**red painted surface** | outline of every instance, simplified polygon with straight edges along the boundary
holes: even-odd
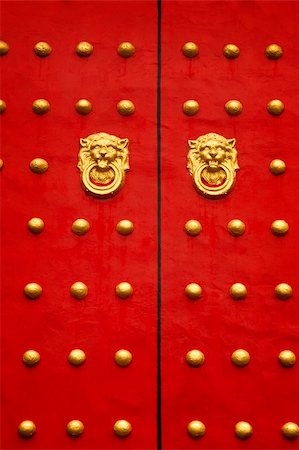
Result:
[[[164,448],[179,449],[276,449],[297,448],[298,442],[287,442],[280,434],[280,427],[287,421],[298,422],[298,366],[289,370],[281,367],[276,359],[280,351],[289,348],[298,353],[298,264],[293,256],[298,252],[298,203],[295,198],[298,187],[298,86],[297,44],[298,2],[194,2],[187,4],[183,2],[163,2],[162,39],[163,65],[162,88],[163,195],[162,212],[163,270],[162,363]],[[207,201],[196,192],[186,168],[187,140],[212,131],[237,140],[239,170],[234,190],[223,200]],[[190,439],[186,432],[186,424],[195,418],[206,424],[207,433],[198,443]],[[250,421],[254,430],[253,437],[244,443],[234,436],[234,424],[240,420]],[[205,352],[206,360],[201,368],[189,368],[184,360],[185,353],[196,347]],[[237,348],[244,348],[251,353],[251,362],[247,367],[237,368],[230,361],[230,354]],[[294,298],[284,302],[274,298],[274,287],[281,282],[287,282],[294,287]],[[281,238],[274,237],[269,230],[272,220],[284,218],[291,225],[289,234]],[[244,301],[233,301],[228,294],[229,286],[235,282],[245,283],[249,294]],[[235,239],[227,233],[226,225],[234,217],[246,222],[246,233]],[[203,297],[197,301],[186,300],[183,288],[190,282],[197,282],[203,287]],[[200,236],[194,238],[183,234],[184,223],[190,219],[198,219],[204,228]],[[198,42],[200,56],[190,61],[178,51],[186,41]],[[285,53],[279,61],[269,61],[264,54],[264,48],[271,43],[279,43]],[[243,105],[243,113],[237,117],[229,117],[224,110],[224,103],[230,99],[239,99]],[[285,112],[279,117],[270,116],[265,109],[268,101],[277,98],[285,102]],[[273,158],[282,158],[287,164],[287,172],[278,178],[270,174],[268,166]],[[187,117],[182,114],[181,105],[186,99],[197,99],[201,108],[195,117]],[[228,60],[222,56],[222,47],[228,43],[234,43],[240,47],[240,57],[236,60]]]
[[[3,408],[2,449],[52,449],[123,448],[127,449],[156,448],[156,247],[156,134],[154,126],[156,115],[156,5],[150,2],[79,2],[54,2],[7,2],[3,4],[3,37],[10,45],[10,51],[1,61],[3,73],[2,90],[8,108],[2,118],[4,168],[2,172],[3,228],[3,257],[4,261],[2,315],[3,348],[2,371]],[[104,131],[129,139],[131,171],[127,174],[125,186],[115,198],[102,202],[89,196],[82,190],[77,165],[79,139],[97,131]],[[16,430],[22,419],[31,419],[37,424],[37,434],[29,441],[20,440]],[[113,423],[120,418],[130,420],[134,431],[129,438],[121,441],[112,432]],[[70,419],[81,419],[85,426],[85,433],[77,441],[68,437],[64,427]],[[74,281],[82,281],[89,286],[89,295],[83,301],[76,301],[69,295],[69,288]],[[73,368],[67,363],[67,355],[72,348],[82,348],[88,357],[83,367]],[[30,281],[40,282],[44,291],[42,297],[34,301],[26,300],[22,288]],[[114,352],[124,347],[133,353],[132,365],[120,369],[113,361]],[[81,238],[71,233],[71,223],[80,216],[91,222],[90,232]],[[27,368],[22,364],[22,353],[32,347],[41,353],[41,361],[37,367]],[[115,284],[128,280],[134,288],[134,296],[127,300],[119,300],[114,293]],[[128,97],[135,103],[136,113],[130,117],[120,116],[116,110],[117,101]],[[126,60],[117,55],[117,46],[124,40],[132,41],[136,47],[136,57]],[[29,168],[30,161],[37,156],[43,157],[49,162],[49,171],[43,175],[32,174]],[[116,222],[126,217],[135,223],[135,232],[126,238],[115,232]],[[44,116],[36,116],[30,109],[35,98],[45,98],[51,103],[51,111]],[[33,51],[33,45],[40,40],[48,41],[54,50],[47,59],[38,58]],[[45,219],[45,231],[40,235],[32,235],[27,229],[27,221],[35,216]],[[79,58],[74,49],[81,39],[94,44],[94,52],[91,58]],[[93,103],[93,112],[84,117],[76,113],[74,106],[79,98],[87,98]]]
[[[8,110],[1,116],[3,169],[2,174],[3,235],[2,320],[2,449],[157,449],[157,402],[157,143],[156,139],[157,13],[156,2],[94,2],[60,1],[54,2],[2,2],[2,38],[10,43],[10,51],[2,60],[2,95]],[[298,249],[298,203],[294,194],[298,184],[298,75],[297,2],[189,2],[163,1],[162,6],[162,342],[161,352],[163,449],[295,449],[298,443],[284,440],[279,429],[286,421],[298,422],[298,366],[284,370],[277,361],[278,352],[288,348],[298,353],[298,267],[294,259]],[[130,138],[130,168],[124,188],[112,199],[101,201],[86,195],[81,188],[77,160],[80,138],[98,130]],[[211,131],[237,139],[240,169],[234,190],[223,200],[206,200],[196,192],[186,168],[187,140]],[[111,432],[114,421],[123,417],[131,422],[134,430],[129,438],[120,440]],[[241,419],[251,422],[255,434],[244,443],[233,435],[234,424]],[[38,433],[29,441],[20,440],[16,430],[20,420],[33,419]],[[208,431],[200,441],[192,440],[185,431],[189,420],[203,420]],[[201,368],[188,368],[183,357],[192,347],[203,351],[207,359]],[[230,361],[231,352],[242,347],[252,354],[249,366],[237,369]],[[133,353],[133,363],[127,368],[118,368],[113,361],[114,351],[125,347]],[[236,302],[230,298],[227,291],[233,282],[243,282],[249,290],[246,300]],[[79,302],[70,296],[69,288],[74,281],[84,281],[90,289],[87,298]],[[70,419],[83,420],[85,433],[77,440],[68,437],[64,428]],[[72,348],[83,348],[88,358],[82,367],[72,368],[66,358]],[[121,281],[132,282],[134,297],[121,301],[114,296],[114,286]],[[44,294],[32,302],[23,296],[24,284],[33,281],[42,284]],[[223,104],[232,97],[242,101],[244,109],[239,117],[231,118],[224,112]],[[277,301],[272,290],[281,281],[293,285],[293,299]],[[32,347],[41,353],[40,365],[29,369],[22,364],[22,353]],[[90,221],[91,231],[81,238],[72,234],[71,223],[80,216]],[[193,280],[203,287],[203,297],[197,301],[186,300],[183,287]],[[287,110],[279,117],[270,117],[265,108],[268,101],[277,97],[284,101]],[[37,155],[49,161],[49,171],[43,175],[32,174],[27,165]],[[226,223],[239,217],[247,226],[244,236],[233,238],[227,233]],[[123,118],[116,111],[116,103],[125,97],[136,103],[135,115]],[[269,230],[273,220],[283,218],[291,225],[287,236],[275,238]],[[38,117],[30,111],[33,100],[44,97],[52,104],[50,113]],[[199,44],[200,56],[192,61],[183,57],[180,50],[184,42],[193,40]],[[116,234],[115,224],[125,217],[135,222],[135,232],[126,238]],[[120,58],[115,49],[123,40],[133,41],[137,55],[127,60]],[[285,54],[279,61],[270,61],[264,56],[264,48],[274,41],[282,46]],[[204,226],[201,235],[192,239],[183,232],[184,223],[194,217]],[[199,101],[201,109],[197,116],[185,117],[180,109],[183,102],[193,97]],[[49,42],[54,52],[44,60],[33,54],[33,45],[41,39]],[[94,54],[89,58],[79,58],[73,50],[81,39],[94,44]],[[241,48],[240,58],[232,62],[222,57],[222,47],[231,41]],[[42,235],[32,235],[27,229],[27,221],[33,216],[42,217],[46,225]],[[85,118],[74,111],[74,103],[81,98],[89,98],[94,110]],[[267,168],[273,158],[286,160],[286,174],[275,178]]]

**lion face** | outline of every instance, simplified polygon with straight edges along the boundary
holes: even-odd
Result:
[[[210,139],[204,144],[200,148],[200,156],[202,160],[207,163],[208,167],[208,171],[215,172],[219,170],[219,166],[227,157],[225,145],[214,139]]]
[[[104,171],[109,169],[109,164],[116,159],[117,155],[117,150],[108,139],[99,139],[92,142],[90,146],[90,152],[91,156],[97,164],[99,170]]]

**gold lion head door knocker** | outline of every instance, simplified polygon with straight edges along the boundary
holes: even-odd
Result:
[[[189,147],[187,168],[193,178],[195,187],[203,196],[213,199],[218,198],[230,192],[234,185],[236,178],[236,172],[239,168],[237,160],[237,151],[235,147],[236,139],[228,139],[215,133],[209,133],[199,137],[195,140],[188,140]]]
[[[129,142],[127,138],[122,139],[103,132],[99,132],[80,139],[80,146],[78,167],[81,172],[82,187],[90,194],[99,198],[105,199],[114,195],[121,189],[125,181],[125,173],[129,168],[129,155],[128,146]]]

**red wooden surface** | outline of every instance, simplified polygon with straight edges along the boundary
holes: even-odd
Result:
[[[164,448],[175,449],[278,449],[297,448],[298,442],[288,442],[280,435],[280,427],[287,421],[298,422],[298,365],[289,370],[281,367],[276,359],[280,351],[289,348],[298,353],[298,264],[294,257],[298,249],[298,178],[298,98],[297,44],[298,2],[181,2],[163,2],[162,15],[162,142],[163,148],[162,177],[162,259],[163,298],[162,309],[162,409]],[[209,132],[237,138],[239,169],[234,190],[223,200],[206,200],[196,192],[186,168],[187,141]],[[206,424],[207,433],[199,442],[190,439],[186,432],[186,424],[195,418]],[[205,352],[206,360],[201,368],[189,368],[184,360],[185,352],[196,347]],[[234,424],[241,420],[251,422],[254,431],[252,438],[244,443],[234,436]],[[230,354],[237,348],[244,348],[251,353],[251,362],[247,367],[237,368],[230,361]],[[273,294],[274,288],[279,282],[288,282],[294,289],[294,297],[286,302],[277,300]],[[272,220],[284,218],[291,225],[289,234],[281,238],[274,237],[269,230]],[[229,286],[235,282],[245,283],[249,294],[244,301],[233,301],[228,294]],[[190,282],[198,282],[203,288],[202,300],[194,301],[186,300],[183,288]],[[233,238],[226,230],[227,223],[234,218],[242,219],[247,227],[244,236]],[[181,105],[187,99],[197,99],[202,109],[195,117],[187,117],[182,114]],[[283,176],[275,177],[268,171],[269,162],[276,157],[285,160],[288,169]],[[189,237],[183,232],[184,223],[190,219],[198,219],[204,229],[198,237]],[[279,117],[270,116],[266,110],[268,100],[279,98],[285,103],[285,112]],[[243,105],[243,113],[237,117],[228,117],[223,106],[230,99],[239,99]],[[271,43],[279,43],[285,52],[279,61],[268,60],[264,54],[265,47]],[[189,40],[199,45],[199,57],[189,60],[179,53],[181,46]],[[240,57],[236,60],[228,60],[222,56],[222,47],[229,42],[240,46]]]
[[[8,109],[1,117],[2,144],[3,266],[2,288],[2,449],[157,449],[157,143],[156,139],[157,37],[157,6],[155,1],[114,2],[42,1],[38,2],[2,2],[2,38],[10,44],[10,52],[2,58],[2,96]],[[298,250],[298,204],[296,197],[298,162],[298,75],[297,2],[247,2],[162,1],[162,170],[161,174],[162,190],[162,307],[161,352],[163,449],[295,449],[298,443],[284,440],[279,429],[287,421],[298,422],[298,366],[284,370],[277,361],[279,351],[288,348],[298,353],[298,267],[294,257]],[[124,188],[112,199],[101,201],[87,196],[81,188],[76,165],[79,139],[98,130],[130,138],[130,168]],[[186,168],[187,140],[211,131],[236,138],[240,166],[236,186],[226,199],[213,201],[204,199],[196,192]],[[121,417],[131,421],[134,430],[129,438],[120,440],[112,432],[113,423]],[[29,441],[20,440],[16,430],[20,420],[33,419],[38,433]],[[240,420],[250,421],[255,431],[251,439],[243,442],[234,437],[234,424]],[[203,351],[207,359],[201,368],[188,368],[183,357],[192,347]],[[252,354],[249,366],[237,369],[230,361],[232,351],[242,346]],[[197,442],[187,435],[186,426],[193,418],[205,422],[207,434]],[[133,352],[133,363],[127,368],[118,368],[112,359],[115,351],[123,347]],[[69,439],[64,428],[70,419],[82,419],[86,432],[78,439]],[[40,298],[31,302],[23,296],[23,286],[32,280],[42,284],[44,292]],[[69,295],[69,286],[80,279],[90,287],[87,298],[78,302]],[[133,283],[133,298],[121,301],[114,296],[114,285],[123,280]],[[71,224],[78,216],[90,220],[92,230],[84,237],[72,235]],[[246,300],[236,302],[230,298],[227,291],[233,282],[243,282],[249,290]],[[235,239],[228,234],[225,224],[233,218],[241,218],[247,227],[244,235]],[[281,281],[293,285],[294,297],[284,302],[274,298],[273,289]],[[72,368],[66,358],[72,348],[83,348],[88,358],[82,367]],[[22,353],[32,347],[41,353],[40,365],[29,369],[22,364]],[[133,116],[123,117],[116,112],[116,103],[125,97],[134,101],[137,110]],[[31,173],[28,164],[37,155],[49,161],[49,171],[42,176]],[[275,238],[269,230],[273,220],[283,218],[291,225],[287,236]],[[183,232],[184,223],[194,217],[204,225],[201,235],[192,239]],[[203,297],[197,301],[186,300],[183,287],[193,281],[203,286]],[[125,217],[135,222],[135,232],[126,238],[116,234],[115,224]],[[277,97],[284,101],[287,110],[279,117],[270,116],[265,108],[268,101]],[[119,43],[125,40],[135,43],[136,55],[126,61],[115,53]],[[239,98],[244,108],[240,117],[230,118],[223,109],[225,101]],[[180,105],[189,98],[198,99],[201,109],[196,117],[184,117]],[[195,60],[184,59],[180,49],[184,42],[197,41],[201,53]],[[30,111],[33,100],[46,97],[52,109],[46,116],[37,116]],[[263,53],[266,46],[275,41],[285,50],[282,59],[270,62]],[[272,176],[267,167],[273,158],[285,159],[288,171],[281,177]],[[73,106],[79,98],[88,98],[93,104],[93,112],[84,118],[76,113]],[[222,47],[231,41],[241,48],[240,58],[232,62],[222,57]],[[44,233],[34,236],[27,229],[27,221],[35,215],[45,219]],[[33,52],[33,45],[42,39],[54,48],[49,58],[39,59]],[[95,45],[91,58],[79,58],[73,49],[83,39]]]
[[[2,38],[10,43],[10,51],[2,60],[2,95],[8,106],[2,118],[4,168],[2,172],[3,230],[3,257],[4,261],[2,315],[3,350],[2,356],[3,396],[2,449],[19,449],[156,448],[156,236],[156,146],[154,125],[156,116],[156,4],[151,2],[60,2],[7,2],[2,4],[3,22]],[[131,171],[127,175],[125,186],[115,198],[103,202],[87,196],[81,187],[77,161],[79,138],[100,130],[129,139]],[[129,420],[133,427],[132,436],[122,441],[114,435],[112,428],[115,421],[121,418]],[[34,420],[38,433],[29,441],[20,440],[16,427],[24,419]],[[23,296],[23,287],[32,280],[40,283],[45,291],[39,299],[32,302]],[[76,301],[69,294],[70,285],[79,279],[89,286],[89,295],[83,301]],[[85,433],[75,441],[66,434],[66,423],[72,419],[81,419],[85,426]],[[77,217],[84,217],[91,222],[90,232],[81,238],[71,233],[71,224]],[[74,368],[67,363],[67,355],[72,348],[82,348],[88,357],[82,367]],[[133,353],[132,365],[121,369],[113,362],[114,352],[124,347]],[[42,359],[37,367],[27,368],[22,364],[22,353],[30,347],[39,351]],[[43,175],[36,175],[29,170],[29,162],[36,156],[44,157],[49,162],[49,171]],[[128,98],[135,102],[136,112],[132,117],[121,117],[116,110],[117,101]],[[115,284],[128,280],[134,288],[133,298],[121,300],[114,295]],[[117,54],[117,46],[124,40],[132,41],[136,47],[136,56],[126,61]],[[51,103],[51,111],[42,117],[31,112],[32,101],[44,97]],[[40,40],[48,41],[54,50],[48,58],[42,59],[33,54],[33,45]],[[125,237],[118,235],[115,229],[117,222],[126,217],[136,224],[132,235]],[[75,46],[83,39],[94,44],[94,54],[89,58],[81,58],[75,54]],[[35,216],[45,219],[45,231],[40,235],[32,235],[27,229],[27,221]],[[79,98],[87,98],[93,103],[93,111],[85,117],[76,113],[74,106]]]

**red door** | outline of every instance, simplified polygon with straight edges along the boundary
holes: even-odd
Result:
[[[298,208],[297,204],[298,136],[298,2],[174,1],[91,2],[75,1],[16,2],[2,1],[1,88],[2,174],[2,262],[2,449],[8,449],[242,449],[297,449],[299,431],[297,366],[298,346],[297,264]],[[211,133],[221,136],[235,146],[239,168],[234,185],[228,193],[213,199],[201,192],[186,167],[189,144]],[[86,144],[93,160],[110,159],[111,140],[130,152],[122,182],[110,197],[98,193],[113,190],[115,174],[92,179],[94,193],[77,166],[80,141],[84,153]],[[181,47],[189,41],[198,45],[199,54],[184,54]],[[199,234],[190,235],[184,225],[190,220],[199,222]],[[240,50],[229,59],[222,49],[230,43]],[[208,148],[208,159],[218,159],[219,148]],[[36,110],[36,99],[46,99],[45,111]],[[270,100],[281,100],[273,111],[266,110]],[[264,54],[268,44],[277,44],[274,54]],[[123,41],[132,43],[136,52],[128,45],[118,48]],[[239,219],[234,228],[227,225],[234,219]],[[208,180],[203,190],[212,190]],[[85,138],[107,132],[99,138]]]

